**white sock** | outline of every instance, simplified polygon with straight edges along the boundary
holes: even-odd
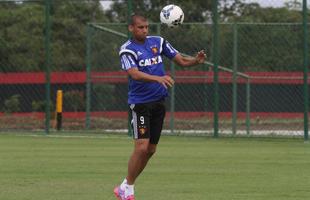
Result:
[[[121,184],[120,187],[121,190],[125,191],[127,183],[127,179],[125,178]]]
[[[131,195],[134,195],[134,185],[130,185],[126,184],[125,194],[125,198],[126,198]]]

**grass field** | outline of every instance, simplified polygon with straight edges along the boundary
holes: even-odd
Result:
[[[136,200],[178,200],[182,199],[199,200],[277,200],[305,200],[310,198],[310,143],[304,143],[302,139],[226,138],[215,139],[206,137],[187,137],[163,136],[160,142],[158,151],[136,183]],[[127,161],[132,149],[132,140],[126,136],[100,135],[91,135],[91,137],[62,137],[67,135],[36,136],[17,134],[0,134],[0,200],[115,200],[112,191],[114,186],[122,180],[126,173]]]

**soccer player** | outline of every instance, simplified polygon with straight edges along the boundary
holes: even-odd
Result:
[[[122,183],[114,189],[114,193],[118,200],[134,200],[134,184],[136,179],[145,167],[148,161],[155,152],[160,137],[165,115],[165,110],[164,99],[168,96],[167,88],[173,86],[174,81],[170,76],[165,74],[162,55],[171,59],[179,65],[184,67],[191,66],[205,62],[206,55],[203,50],[198,52],[195,57],[187,57],[183,56],[175,49],[171,45],[168,41],[161,37],[157,36],[148,36],[148,22],[145,17],[136,14],[132,16],[128,29],[132,34],[132,39],[130,39],[122,45],[119,53],[123,70],[127,72],[129,76],[129,84],[128,103],[132,113],[132,121],[134,144],[134,150],[128,162],[128,174]]]

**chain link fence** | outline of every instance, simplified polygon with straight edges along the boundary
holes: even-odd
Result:
[[[46,57],[47,49],[45,41],[47,31],[45,1],[37,1],[0,1],[0,21],[2,28],[0,32],[0,93],[0,131],[33,130],[44,130],[46,126],[47,82],[50,74],[50,120],[47,120],[52,130],[56,130],[56,90],[63,90],[63,111],[62,130],[71,131],[89,130],[96,131],[127,132],[128,125],[127,86],[128,76],[121,70],[118,53],[120,45],[128,39],[127,24],[110,22],[109,13],[104,10],[110,8],[114,1],[52,1],[50,13],[50,62],[47,69]],[[234,1],[220,1],[219,50],[219,110],[219,134],[273,135],[303,135],[304,123],[303,45],[302,6],[300,1],[270,1],[249,0],[240,2],[246,6],[242,8]],[[183,68],[175,65],[167,59],[163,60],[167,71],[176,80],[176,84],[169,92],[169,97],[166,101],[167,115],[164,126],[164,132],[170,134],[212,135],[214,131],[214,118],[215,106],[213,49],[214,30],[212,25],[210,3],[192,2],[185,3],[180,0],[174,3],[180,5],[185,13],[185,23],[177,29],[169,29],[150,18],[150,34],[163,36],[179,51],[188,55],[193,55],[202,48],[206,50],[208,58],[205,64],[190,68]],[[204,11],[204,15],[208,20],[203,22],[186,11],[193,5]],[[186,22],[186,18],[192,21],[198,21],[194,23]],[[262,12],[265,17],[257,17]],[[277,15],[271,14],[277,11]],[[224,12],[227,17],[223,17]]]
[[[43,113],[45,104],[44,99],[44,33],[44,5],[39,3],[31,2],[28,3],[0,2],[1,15],[0,48],[1,55],[0,64],[1,68],[0,79],[1,83],[0,107],[0,130],[15,130],[44,129],[44,115]]]
[[[221,51],[219,80],[220,84],[219,124],[220,133],[261,134],[279,134],[302,135],[303,127],[303,112],[302,51],[300,40],[302,29],[301,24],[281,24],[277,23],[267,24],[233,23],[235,24],[221,24]],[[204,65],[191,68],[185,68],[174,66],[170,61],[165,62],[167,71],[176,79],[175,87],[171,89],[170,96],[167,100],[168,115],[164,128],[170,132],[183,133],[194,133],[207,134],[213,132],[213,114],[214,100],[212,62],[208,62]],[[127,76],[120,70],[117,53],[120,45],[126,41],[126,25],[96,24],[91,26],[95,33],[92,45],[92,55],[91,68],[94,75],[92,79],[93,88],[92,92],[92,110],[97,116],[93,118],[98,120],[99,105],[103,104],[107,106],[101,111],[109,111],[101,115],[106,115],[106,120],[110,120],[111,124],[107,123],[96,123],[91,127],[96,128],[104,126],[120,129],[126,127],[126,120],[121,123],[114,123],[112,110],[118,111],[118,116],[127,116],[126,94],[127,88]],[[192,55],[202,48],[207,47],[208,55],[212,54],[211,48],[212,28],[210,24],[184,24],[178,29],[167,29],[159,24],[152,24],[150,28],[152,34],[158,34],[164,37],[180,51]],[[98,38],[109,38],[116,45],[112,45],[105,41],[99,44],[95,38],[99,34]],[[102,87],[108,87],[109,91],[107,96],[107,89],[100,92],[95,91]],[[112,57],[102,49],[114,52]],[[99,99],[107,97],[112,98],[106,102]],[[196,37],[192,37],[193,33],[202,33]],[[111,110],[106,108],[110,105],[114,108]],[[238,70],[234,75],[234,67]],[[183,33],[175,35],[176,31]],[[96,57],[97,51],[101,55]],[[102,60],[106,63],[99,64]]]
[[[66,1],[47,1],[43,0],[21,1],[8,1],[2,0],[0,4],[1,13],[0,18],[1,27],[0,36],[1,47],[0,72],[0,113],[0,130],[19,131],[29,130],[33,131],[38,130],[43,131],[48,124],[53,131],[56,127],[56,98],[57,90],[63,90],[63,116],[62,129],[67,130],[83,130],[85,127],[85,104],[86,68],[85,64],[86,46],[86,24],[91,21],[107,21],[99,1],[76,1],[72,0]],[[46,4],[50,3],[48,12]],[[48,103],[49,109],[45,110]],[[48,34],[47,29],[50,29]]]

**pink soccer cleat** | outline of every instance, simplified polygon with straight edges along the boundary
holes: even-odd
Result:
[[[126,199],[125,198],[125,191],[121,190],[122,189],[118,186],[114,188],[114,193],[117,199],[120,200],[128,200]],[[134,200],[134,198],[132,199],[128,199],[130,200]]]
[[[126,198],[123,200],[135,200],[135,199],[134,195],[131,195]]]

